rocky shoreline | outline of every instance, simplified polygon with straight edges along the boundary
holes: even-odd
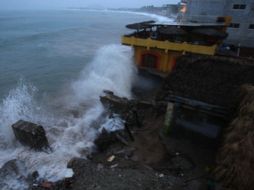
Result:
[[[241,98],[241,85],[247,83],[254,84],[254,79],[251,73],[254,68],[251,64],[239,61],[227,60],[221,58],[193,57],[185,56],[178,61],[175,71],[164,81],[164,86],[149,90],[155,95],[150,97],[148,92],[143,92],[142,98],[130,99],[116,96],[113,92],[106,91],[100,100],[105,109],[104,115],[113,121],[110,128],[98,126],[100,132],[94,142],[96,150],[85,158],[72,158],[67,165],[71,172],[62,180],[55,182],[51,182],[41,178],[36,170],[31,174],[26,173],[22,163],[17,160],[12,160],[6,163],[0,170],[0,176],[3,182],[8,179],[24,181],[24,187],[28,184],[30,190],[63,190],[67,189],[74,190],[105,190],[134,189],[147,190],[151,189],[162,190],[187,190],[200,189],[219,190],[226,189],[222,185],[226,179],[219,181],[214,170],[220,163],[234,164],[234,149],[229,149],[233,143],[239,144],[238,140],[227,142],[227,133],[221,134],[218,144],[226,143],[221,147],[232,154],[228,160],[224,152],[220,153],[225,156],[219,159],[219,163],[215,163],[219,150],[217,146],[207,146],[206,141],[197,142],[194,133],[187,134],[192,138],[185,138],[183,134],[179,136],[169,135],[169,127],[171,123],[167,113],[175,114],[179,114],[178,119],[184,118],[184,113],[171,113],[170,107],[171,103],[166,98],[172,94],[216,104],[228,108],[231,114],[228,120],[239,113],[232,111],[238,109],[238,103]],[[17,139],[21,144],[37,151],[51,151],[42,126],[19,120],[12,128]],[[242,185],[238,175],[244,176],[245,172],[234,172],[234,177],[238,183],[231,190]],[[230,177],[230,165],[225,168],[219,165],[219,173],[225,173]],[[231,82],[232,77],[238,76],[246,70],[250,72]],[[200,105],[207,106],[207,104],[197,104],[191,111],[195,114]],[[200,73],[206,72],[206,75],[202,76],[203,81],[194,77]],[[251,110],[248,99],[244,104]],[[239,124],[235,127],[238,131],[243,126]],[[215,90],[220,82],[224,86]],[[144,99],[145,93],[148,93],[149,98]],[[225,123],[223,127],[227,128],[230,123]],[[246,146],[248,152],[254,151]],[[245,185],[253,178],[249,177]],[[188,99],[190,104],[193,99]],[[180,104],[178,101],[173,104]],[[222,142],[225,136],[226,141]],[[214,139],[212,144],[216,144]]]
[[[25,181],[29,184],[29,189],[33,190],[52,189],[60,190],[69,189],[77,190],[86,189],[152,189],[196,189],[197,187],[206,186],[207,180],[205,176],[208,176],[207,172],[203,170],[201,166],[196,167],[197,164],[179,148],[174,144],[183,143],[173,138],[170,143],[164,132],[164,119],[166,108],[166,104],[145,101],[131,100],[115,96],[112,92],[106,92],[105,96],[101,96],[101,101],[107,110],[107,114],[111,117],[117,116],[125,120],[125,128],[113,131],[108,131],[104,128],[95,141],[97,149],[92,155],[89,155],[87,159],[77,158],[71,159],[67,165],[75,174],[57,182],[51,182],[40,178],[38,171],[26,176],[21,176],[18,169],[18,165],[15,160],[11,161],[1,168],[0,172],[5,171],[5,175],[17,176],[17,178],[23,177]],[[24,129],[28,134],[25,139],[16,132],[16,138],[24,145],[33,148],[35,144],[41,143],[41,148],[48,144],[43,133],[38,133],[43,137],[38,139],[38,134],[35,129],[36,127],[40,132],[42,126],[23,121],[20,121],[13,125],[14,132],[17,126],[24,126],[19,128]],[[186,144],[183,149],[193,150]],[[44,142],[39,140],[44,138]]]

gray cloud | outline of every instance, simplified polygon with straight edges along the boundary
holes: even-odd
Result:
[[[93,7],[97,6],[98,7],[110,8],[129,7],[131,8],[136,7],[140,7],[146,5],[154,5],[159,6],[165,4],[170,4],[179,2],[181,0],[130,0],[126,1],[114,0],[0,0],[0,9],[54,9],[72,7],[87,7],[85,6]]]

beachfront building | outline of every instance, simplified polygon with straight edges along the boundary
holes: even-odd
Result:
[[[253,51],[254,45],[254,0],[182,0],[181,3],[182,6],[180,16],[180,21],[183,22],[196,22],[194,23],[200,22],[204,23],[205,22],[215,22],[219,16],[232,16],[232,21],[227,31],[230,34],[226,40],[227,43],[235,45],[237,47],[241,47],[242,54],[249,53],[250,55]]]
[[[221,18],[223,22],[201,24],[197,23],[189,23],[183,24],[173,23],[163,24],[152,21],[130,24],[126,27],[135,31],[122,37],[122,44],[132,46],[134,50],[134,56],[135,62],[140,70],[148,71],[154,74],[165,75],[165,76],[173,70],[177,58],[182,55],[187,53],[207,55],[212,55],[216,54],[218,45],[227,37],[227,33],[225,32],[227,25],[227,18]]]

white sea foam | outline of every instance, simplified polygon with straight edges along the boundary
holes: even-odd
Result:
[[[140,15],[152,18],[153,19],[157,22],[166,24],[167,23],[173,23],[175,19],[173,18],[168,17],[156,14],[148,13],[144,12],[132,11],[118,10],[102,9],[104,10],[90,9],[85,9],[85,11],[96,12],[101,12],[112,13],[116,13],[131,14]],[[84,9],[67,9],[71,11],[72,10],[76,10],[80,11]]]
[[[175,21],[173,20],[175,19],[164,16],[156,14],[148,13],[144,12],[128,11],[112,10],[103,10],[104,12],[108,12],[113,13],[111,12],[115,13],[113,12],[117,13],[132,14],[140,15],[152,18],[152,19],[156,19],[154,20],[161,23],[171,23]]]
[[[37,89],[30,85],[25,85],[23,80],[22,79],[18,85],[18,88],[11,90],[9,94],[3,101],[0,107],[0,134],[2,141],[5,141],[9,146],[12,142],[14,137],[12,133],[11,128],[6,126],[10,126],[13,123],[17,121],[17,118],[27,120],[34,120],[34,116],[32,116],[32,112],[37,108],[34,106],[33,97],[36,90]]]
[[[126,122],[122,120],[119,116],[119,115],[114,114],[112,118],[112,115],[111,118],[107,118],[105,123],[102,124],[99,130],[100,131],[102,131],[104,129],[109,132],[113,132],[115,131],[124,129],[124,122]]]
[[[16,89],[12,90],[0,105],[0,166],[12,159],[17,159],[24,162],[24,167],[29,169],[27,172],[32,172],[37,170],[42,178],[46,178],[53,181],[58,180],[71,173],[66,167],[67,162],[73,157],[84,157],[93,151],[93,142],[101,125],[105,122],[105,125],[110,125],[106,118],[102,118],[103,107],[98,99],[104,89],[109,90],[120,96],[131,97],[131,86],[135,73],[135,68],[132,62],[132,53],[131,48],[125,47],[118,45],[109,45],[99,49],[93,61],[86,66],[78,79],[71,84],[70,90],[66,95],[61,102],[61,109],[66,109],[73,107],[86,110],[76,110],[81,111],[79,117],[75,117],[67,111],[64,115],[61,110],[56,110],[60,113],[51,112],[51,109],[40,106],[42,104],[34,99],[37,91],[35,87],[21,82]],[[43,125],[46,131],[53,153],[40,152],[36,152],[19,144],[15,139],[10,125],[14,123],[20,119],[35,122]],[[24,189],[24,180],[20,179],[22,181],[13,180],[9,183],[12,189]],[[18,183],[22,184],[19,187]]]
[[[73,91],[70,103],[73,104],[75,103],[78,104],[86,102],[92,102],[99,99],[99,95],[101,95],[104,90],[112,90],[118,96],[131,97],[131,86],[134,78],[133,73],[135,72],[135,68],[132,64],[132,50],[128,47],[117,45],[110,45],[101,48],[96,54],[95,59],[83,70],[79,79],[72,84],[72,91]]]
[[[131,14],[134,14],[146,16],[151,18],[160,23],[164,23],[164,24],[168,23],[172,23],[175,21],[173,20],[175,19],[164,16],[150,13],[140,12],[125,11],[121,11],[123,12]]]

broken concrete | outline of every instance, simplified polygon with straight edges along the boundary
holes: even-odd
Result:
[[[18,141],[25,146],[28,146],[33,149],[37,150],[41,150],[47,148],[49,148],[49,145],[44,128],[40,125],[39,125],[29,122],[21,120],[19,120],[19,121],[12,125],[12,128],[15,136]]]
[[[104,107],[111,111],[113,113],[121,114],[121,115],[128,111],[130,108],[131,110],[132,105],[134,102],[127,99],[127,98],[115,96],[113,92],[109,91],[104,91],[104,93],[105,95],[100,97],[100,100]]]
[[[102,150],[93,155],[88,160],[80,159],[73,159],[68,165],[73,169],[75,174],[73,180],[72,189],[173,189],[185,190],[200,189],[215,189],[215,183],[211,171],[215,164],[215,149],[209,149],[199,144],[195,144],[184,138],[165,137],[162,132],[164,126],[166,105],[152,102],[141,102],[118,97],[111,92],[107,92],[106,95],[101,97],[101,101],[108,110],[109,114],[117,113],[125,120],[133,139],[124,143],[115,135],[102,131],[102,136],[98,138],[96,143],[98,148]],[[241,74],[238,85],[245,81],[252,81],[252,77],[248,73],[245,77],[238,71],[244,72],[253,66],[239,65],[233,61],[228,63],[224,60],[219,58],[205,59],[196,57],[195,59],[186,59],[190,62],[178,64],[186,64],[176,67],[181,69],[172,74],[175,78],[168,78],[163,90],[164,96],[162,100],[170,94],[177,95],[209,103],[213,105],[228,106],[234,105],[237,101],[233,96],[237,94],[237,87],[233,84]],[[228,70],[232,69],[234,80],[230,75]],[[222,67],[215,66],[210,64],[220,64]],[[232,78],[233,83],[223,84],[231,80]],[[160,180],[161,179],[166,179],[166,181]],[[222,87],[218,86],[222,83]]]
[[[176,141],[171,139],[173,142],[168,143],[165,139],[160,136],[164,126],[166,107],[164,104],[145,103],[136,101],[118,98],[111,93],[103,100],[104,106],[107,101],[108,108],[108,112],[120,112],[122,116],[128,119],[129,113],[135,113],[136,115],[134,120],[138,119],[141,125],[133,125],[129,121],[129,131],[134,139],[128,138],[122,140],[116,135],[123,133],[128,136],[128,134],[125,130],[121,130],[116,133],[112,133],[102,129],[102,135],[95,141],[99,151],[88,157],[89,160],[80,159],[80,158],[73,159],[69,162],[68,167],[73,169],[74,175],[70,189],[76,190],[83,189],[144,189],[156,189],[160,190],[169,189],[175,190],[176,189],[182,190],[203,189],[207,188],[208,181],[204,170],[207,166],[208,162],[204,161],[204,157],[212,158],[205,152],[201,152],[192,145],[189,141],[183,145],[181,139],[177,145],[172,143]],[[110,109],[116,100],[117,109]],[[64,182],[60,182],[61,190],[65,189],[63,186]],[[127,102],[132,102],[130,110],[125,108],[131,105]],[[123,108],[121,111],[121,103],[124,103]],[[187,151],[189,156],[185,156]],[[205,151],[210,151],[205,148]]]
[[[125,119],[126,126],[129,127],[140,127],[145,124],[141,122],[144,121],[147,116],[148,115],[152,112],[158,114],[165,114],[167,104],[162,102],[156,102],[156,103],[152,101],[151,102],[147,101],[141,101],[124,98],[119,97],[113,94],[113,92],[108,91],[104,91],[105,95],[100,97],[100,99],[105,108],[109,111],[110,114],[119,114],[124,121]]]

